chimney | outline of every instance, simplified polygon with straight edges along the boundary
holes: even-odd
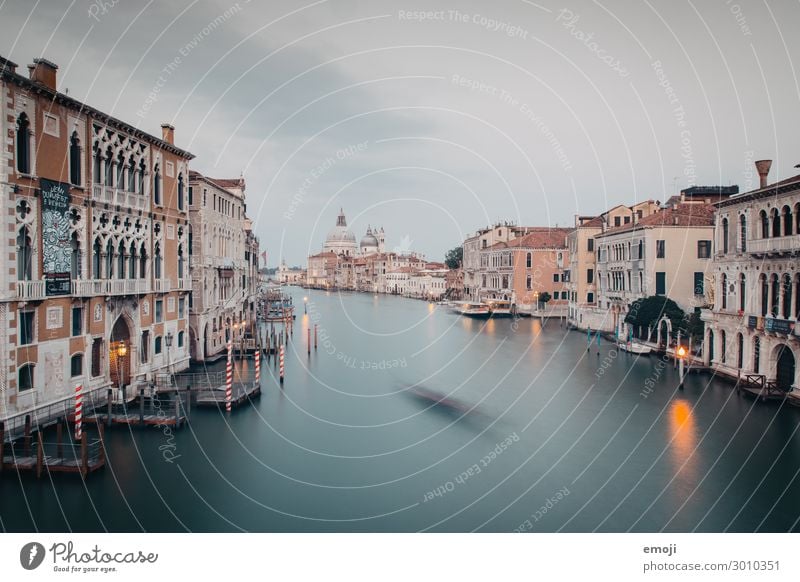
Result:
[[[763,188],[767,186],[767,177],[771,167],[772,160],[760,160],[755,162],[756,167],[758,173],[760,177],[760,188]]]
[[[30,79],[34,82],[41,84],[54,91],[56,91],[56,79],[58,67],[57,65],[43,58],[36,58],[33,65],[28,65]]]
[[[168,123],[164,123],[161,125],[162,131],[162,140],[174,146],[174,126]]]
[[[7,72],[12,74],[16,73],[17,64],[5,58],[0,56],[0,73],[5,73]]]

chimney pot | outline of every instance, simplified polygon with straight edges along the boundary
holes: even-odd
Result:
[[[50,61],[42,58],[35,58],[33,64],[28,66],[30,79],[34,82],[41,84],[54,91],[57,91],[57,74],[58,66]]]
[[[754,162],[758,173],[760,177],[760,188],[763,188],[767,186],[767,177],[771,167],[772,160],[759,160]]]
[[[174,126],[168,123],[164,123],[161,125],[162,131],[162,140],[174,146]]]

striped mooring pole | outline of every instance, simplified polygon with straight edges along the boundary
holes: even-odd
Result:
[[[255,356],[255,382],[257,385],[260,381],[261,354],[261,349],[260,346]]]
[[[284,381],[284,347],[285,346],[281,345],[279,355],[279,373],[280,383],[282,384]]]
[[[75,437],[78,442],[82,439],[82,401],[83,397],[82,390],[82,384],[78,384],[75,389]]]
[[[226,380],[226,411],[229,412],[232,410],[232,379],[233,375],[232,364],[232,340],[229,336],[227,347]]]

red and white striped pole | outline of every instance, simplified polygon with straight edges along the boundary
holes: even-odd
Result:
[[[255,384],[259,384],[260,380],[261,356],[261,351],[259,347],[256,353],[255,358]]]
[[[75,437],[79,442],[82,438],[82,402],[83,396],[81,383],[75,387]]]
[[[227,343],[227,353],[226,376],[226,411],[230,412],[232,408],[232,380],[233,376],[232,363],[232,339],[230,336]]]
[[[284,347],[285,346],[281,345],[279,355],[279,376],[281,385],[284,381]]]

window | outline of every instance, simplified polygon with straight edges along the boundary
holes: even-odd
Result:
[[[193,204],[193,187],[189,185],[188,190],[188,205],[191,207]]]
[[[702,259],[711,258],[711,240],[699,240],[697,243],[697,257]]]
[[[722,218],[722,239],[723,253],[727,254],[728,252],[729,229],[728,222],[727,218]]]
[[[140,361],[147,364],[149,355],[150,347],[150,330],[146,330],[142,332],[141,337],[142,338],[140,352]]]
[[[531,275],[527,275],[526,280],[526,289],[531,290],[532,288],[532,277]]]
[[[72,324],[71,335],[74,337],[83,335],[83,308],[80,306],[73,306],[72,309]]]
[[[70,141],[69,157],[70,159],[70,182],[75,185],[81,185],[81,154],[80,141],[77,132],[73,132]]]
[[[30,125],[27,114],[23,112],[19,116],[17,120],[16,151],[17,172],[24,174],[28,174],[31,172],[30,161]]]
[[[185,316],[185,298],[181,297],[178,302],[178,314],[179,318],[184,318]]]
[[[154,275],[155,279],[162,279],[162,258],[160,244],[156,243],[154,251]]]
[[[95,338],[92,343],[92,367],[91,374],[93,378],[102,375],[103,338]]]
[[[32,241],[27,227],[22,227],[18,234],[16,243],[17,251],[17,280],[26,281],[32,280],[33,269],[32,266]]]
[[[614,218],[614,223],[615,227],[619,227],[621,224],[621,218],[618,216]]]
[[[740,287],[739,291],[740,309],[743,313],[745,311],[746,299],[746,278],[743,272],[740,276]]]
[[[629,216],[625,216],[624,219],[624,224],[629,224],[630,222],[630,218]]]
[[[558,273],[554,273],[553,276],[553,282],[559,282],[559,275]]]
[[[704,272],[694,272],[694,293],[696,296],[700,296],[704,295]]]
[[[591,304],[592,303],[594,303],[594,294],[593,292],[589,292],[588,294],[587,292],[587,302]]]
[[[641,238],[638,242],[638,259],[643,259],[644,251],[643,242],[644,242]]]
[[[180,348],[184,346],[184,331],[180,331],[178,334],[177,342],[177,346]]]
[[[162,336],[157,336],[155,339],[154,347],[155,346],[154,352],[157,356],[158,355],[162,353]]]
[[[71,241],[71,261],[70,265],[71,271],[71,279],[80,279],[81,277],[82,266],[81,262],[81,252],[80,243],[77,232],[72,234]]]
[[[663,240],[657,240],[656,243],[656,258],[665,258],[665,241]]]
[[[178,209],[183,211],[184,207],[184,182],[183,175],[179,173],[178,180],[178,185],[177,189],[178,199]]]
[[[83,372],[83,354],[76,354],[71,357],[71,377],[75,377],[82,376]]]
[[[721,309],[727,309],[727,298],[728,292],[727,275],[723,273],[721,276]]]
[[[34,327],[35,311],[19,311],[19,345],[27,345],[34,342]]]
[[[34,385],[34,364],[30,363],[20,367],[18,373],[18,391],[20,392],[32,389]]]
[[[593,252],[594,250],[594,240],[593,238],[589,238],[587,241],[587,249],[589,252]]]
[[[155,321],[158,323],[162,321],[163,313],[163,300],[155,300]]]
[[[747,227],[747,221],[746,217],[743,213],[740,217],[740,226],[739,230],[740,240],[740,249],[743,253],[746,251]]]
[[[656,295],[666,295],[666,272],[656,272]]]
[[[156,165],[154,171],[153,185],[153,189],[154,203],[157,205],[161,205],[161,180],[160,169],[159,165]]]
[[[526,256],[526,266],[527,268],[531,268],[532,266],[532,253],[528,252]]]
[[[587,283],[591,285],[594,281],[594,270],[592,269],[587,269]]]

